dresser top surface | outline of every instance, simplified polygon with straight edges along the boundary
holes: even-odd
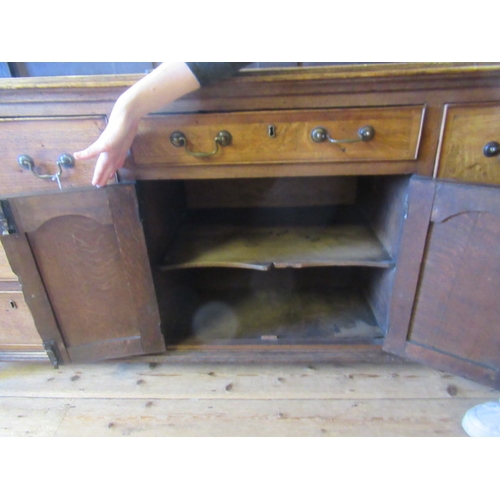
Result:
[[[328,80],[339,81],[363,79],[414,79],[472,77],[491,77],[500,76],[500,63],[457,63],[436,62],[432,63],[382,63],[344,64],[323,66],[265,69],[244,69],[239,72],[237,78],[249,83],[254,82],[275,82]],[[105,75],[11,78],[0,78],[0,91],[17,90],[95,88],[119,88],[131,86],[145,74],[129,74],[125,75]]]

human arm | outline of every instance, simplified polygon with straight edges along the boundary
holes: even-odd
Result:
[[[185,62],[171,62],[162,64],[131,87],[118,98],[113,108],[106,128],[98,139],[94,143],[84,150],[74,153],[75,160],[84,160],[98,157],[93,175],[92,184],[96,186],[103,186],[113,177],[115,173],[123,164],[138,128],[141,119],[149,113],[167,105],[182,96],[199,88],[200,84]]]
[[[132,86],[119,97],[113,108],[106,128],[98,139],[94,143],[84,150],[74,153],[76,160],[84,160],[98,157],[95,168],[92,184],[96,186],[103,186],[111,179],[124,162],[137,131],[141,119],[148,114],[165,106],[186,94],[226,76],[232,74],[249,63],[198,63],[171,62],[163,63],[150,73]]]

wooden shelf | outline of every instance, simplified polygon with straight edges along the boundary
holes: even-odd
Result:
[[[198,289],[194,292],[179,289],[171,296],[173,301],[171,310],[176,312],[170,318],[166,333],[167,344],[179,347],[214,345],[219,346],[257,345],[262,346],[281,346],[355,343],[370,344],[381,342],[384,334],[378,325],[368,304],[360,292],[355,289],[324,287],[302,289],[282,286],[273,289],[257,288]]]
[[[193,224],[182,227],[174,243],[167,253],[162,270],[204,267],[232,267],[266,271],[272,268],[296,268],[322,266],[353,266],[390,267],[394,265],[394,261],[371,230],[367,226],[359,223],[328,226],[279,226],[247,227],[230,224],[224,225],[215,225]]]

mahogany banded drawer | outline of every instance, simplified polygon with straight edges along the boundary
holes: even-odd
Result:
[[[500,103],[491,103],[493,104],[447,105],[442,132],[441,147],[437,163],[437,177],[486,184],[500,184]]]
[[[152,115],[142,120],[132,148],[133,159],[137,166],[245,165],[262,164],[409,161],[417,159],[424,110],[424,106],[399,106],[393,107],[354,108],[288,111],[274,111],[169,115]],[[226,145],[214,139],[222,132],[228,132],[230,137]]]
[[[71,165],[71,156],[73,152],[86,148],[98,138],[105,126],[105,118],[101,116],[81,117],[18,118],[0,119],[0,196],[9,196],[27,193],[53,191],[84,186],[91,186],[95,160],[79,161]],[[60,186],[57,180],[59,176]]]

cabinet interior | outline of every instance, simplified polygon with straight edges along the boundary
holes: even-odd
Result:
[[[407,176],[333,177],[140,181],[137,185],[139,203],[166,343],[170,349],[235,346],[283,347],[300,345],[377,344],[382,342],[387,330],[390,296],[404,214],[408,180]]]

